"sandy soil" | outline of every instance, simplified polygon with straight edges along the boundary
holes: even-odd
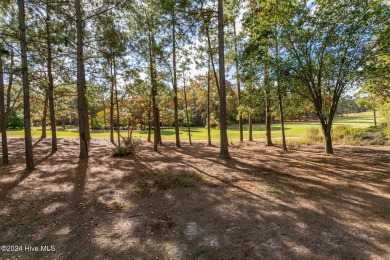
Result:
[[[23,139],[10,139],[11,165],[0,167],[0,245],[7,245],[0,254],[0,258],[47,259],[390,259],[390,147],[335,147],[336,156],[325,156],[322,147],[303,147],[285,152],[277,147],[265,147],[261,144],[252,143],[241,147],[230,147],[232,160],[223,160],[216,157],[220,149],[199,144],[178,149],[171,143],[167,143],[155,154],[150,144],[146,144],[137,154],[119,158],[111,156],[112,145],[106,140],[93,140],[90,159],[86,161],[78,160],[78,144],[76,139],[59,139],[59,152],[50,155],[50,140],[34,140],[36,170],[30,173],[24,171]],[[20,248],[21,252],[3,252]],[[52,245],[56,251],[47,252]],[[46,252],[41,251],[41,246],[46,246]]]

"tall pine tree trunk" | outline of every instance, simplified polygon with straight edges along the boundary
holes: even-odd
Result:
[[[154,48],[158,45],[156,45],[155,37],[155,33],[153,31],[151,41],[153,48],[152,47],[153,53],[152,51],[153,72],[155,91],[155,96],[157,99],[158,92],[158,85],[157,76],[158,78],[157,71],[156,56],[156,52]],[[156,119],[157,131],[157,139],[158,145],[162,145],[162,140],[160,122],[160,111],[158,105],[157,100],[156,98],[155,101],[156,111],[156,115],[157,121]]]
[[[151,142],[151,104],[152,94],[149,99],[148,110],[148,136],[147,141],[150,142]]]
[[[33,151],[31,131],[30,103],[30,86],[28,70],[27,51],[26,34],[25,11],[25,4],[24,0],[18,0],[18,4],[19,16],[18,18],[19,22],[19,26],[21,54],[22,70],[23,98],[24,108],[24,123],[25,143],[26,163],[26,167],[28,170],[32,170],[35,168],[33,156]]]
[[[105,95],[105,91],[103,91],[102,99],[103,105],[103,118],[104,130],[106,130],[106,104]]]
[[[268,146],[272,146],[274,145],[272,141],[271,134],[271,109],[270,88],[269,76],[268,59],[268,38],[266,41],[266,46],[264,66],[264,83],[265,93],[266,121],[266,145]]]
[[[52,140],[52,153],[56,152],[57,150],[57,143],[56,122],[54,102],[54,83],[52,71],[52,55],[51,32],[50,27],[51,13],[50,2],[47,0],[46,3],[47,18],[46,21],[46,33],[47,55],[47,62],[48,84],[48,96],[50,116],[50,120]]]
[[[210,121],[210,83],[211,79],[210,70],[210,54],[208,57],[208,65],[207,82],[207,122],[208,140],[208,145],[211,145],[211,131],[210,126],[211,128]]]
[[[276,66],[277,82],[277,86],[279,105],[280,118],[282,134],[282,146],[283,150],[287,150],[286,140],[284,123],[283,104],[282,95],[280,75],[279,58],[279,46],[278,35],[276,35],[276,54],[275,52],[276,60]]]
[[[9,164],[8,153],[7,133],[6,128],[7,122],[5,106],[6,106],[5,101],[5,96],[4,89],[5,91],[4,80],[3,63],[1,49],[0,52],[0,119],[1,119],[0,123],[0,127],[2,138],[2,156],[3,154],[2,160],[3,164]]]
[[[253,115],[249,114],[249,123],[248,121],[249,127],[249,141],[253,141],[253,127],[252,116]]]
[[[84,62],[83,41],[83,25],[81,5],[81,0],[75,0],[76,16],[77,43],[77,85],[78,107],[79,126],[80,146],[80,159],[88,159],[88,153],[90,140],[90,136],[88,116],[88,109],[86,95],[86,83]]]
[[[112,60],[113,59],[109,60],[110,66],[111,85],[110,94],[110,140],[112,144],[115,144],[114,137],[114,88],[113,69],[113,64]]]
[[[266,145],[268,146],[272,146],[274,145],[272,141],[271,134],[271,111],[270,107],[271,107],[269,95],[270,94],[268,90],[266,90],[266,99],[265,97],[266,105]]]
[[[158,105],[157,108],[157,119],[158,117],[157,121],[159,122],[157,126],[158,140],[158,144],[161,145],[162,145],[161,127],[160,112]]]
[[[8,118],[11,111],[11,92],[13,84],[14,74],[13,72],[14,68],[14,52],[12,48],[11,51],[11,63],[9,75],[9,81],[7,90],[6,101],[6,110],[5,119],[7,123],[8,119]],[[18,95],[17,95],[18,97],[20,96]]]
[[[287,150],[286,140],[285,131],[284,119],[283,108],[283,103],[281,91],[279,86],[278,88],[278,94],[279,104],[280,118],[282,134],[282,146],[283,150]]]
[[[118,94],[117,81],[116,66],[115,55],[113,58],[114,77],[115,94],[116,106],[117,115],[116,118],[116,123],[118,131],[117,134],[117,140],[119,148],[121,146],[120,137],[120,114],[119,105]]]
[[[41,122],[42,124],[42,130],[41,137],[42,139],[47,137],[46,128],[47,130],[46,124],[47,126],[47,119],[48,103],[48,93],[46,93],[45,97],[43,113]]]
[[[172,45],[173,51],[173,78],[174,98],[174,121],[175,127],[176,143],[176,147],[180,147],[179,125],[178,114],[178,106],[177,85],[177,76],[176,55],[176,27],[175,29],[176,24],[175,15],[175,10],[173,6],[172,17],[172,41],[173,47]]]
[[[11,62],[9,74],[9,80],[6,95],[6,102],[4,98],[4,93],[0,96],[4,99],[0,99],[0,103],[5,102],[0,107],[4,107],[4,111],[3,115],[0,115],[1,117],[1,121],[0,125],[2,134],[2,143],[3,161],[4,165],[9,163],[8,150],[7,131],[6,131],[8,119],[9,115],[11,111],[11,91],[13,83],[13,79],[14,73],[13,74],[14,66],[14,52],[12,48],[11,50],[11,56],[10,58]],[[0,80],[2,80],[0,84],[2,84],[3,86],[1,89],[4,91],[4,73],[3,72]],[[0,62],[2,62],[1,57],[1,53],[0,56]],[[3,70],[3,65],[0,66]]]
[[[160,143],[160,136],[159,131],[160,127],[159,116],[159,111],[157,105],[157,83],[156,66],[154,50],[155,47],[153,37],[154,39],[154,34],[151,29],[150,27],[149,30],[149,49],[150,69],[150,73],[152,89],[152,105],[153,109],[154,125],[154,145],[153,147],[154,151],[158,151],[158,146]]]
[[[186,115],[187,125],[189,140],[190,145],[192,145],[191,132],[190,126],[190,122],[189,118],[188,109],[187,96],[186,91],[185,78],[184,71],[183,73],[183,77],[184,83],[183,87],[184,93],[185,107],[185,111]]]
[[[226,117],[226,97],[225,74],[225,65],[224,42],[224,21],[223,4],[223,0],[218,0],[218,39],[219,45],[218,43],[219,51],[219,76],[220,84],[219,88],[220,96],[220,150],[219,157],[228,159],[230,156],[228,150],[227,126]]]
[[[208,24],[207,23],[206,29],[206,33],[208,48],[209,55],[212,67],[215,80],[217,89],[218,90],[218,94],[220,97],[220,86],[219,81],[216,70],[215,66],[214,57],[212,51],[211,41]]]
[[[158,128],[159,124],[158,115],[158,109],[156,103],[156,101],[157,91],[156,91],[154,86],[152,86],[152,100],[153,112],[154,122],[153,127],[154,125],[154,142],[153,140],[154,147],[153,145],[154,151],[158,151],[159,139]]]
[[[240,106],[241,96],[240,82],[239,75],[239,67],[238,52],[238,48],[236,30],[236,26],[235,19],[233,23],[234,40],[235,54],[236,72],[237,89],[238,101],[238,106]],[[243,142],[244,141],[243,136],[243,131],[242,114],[240,110],[239,115],[239,136],[240,142]]]

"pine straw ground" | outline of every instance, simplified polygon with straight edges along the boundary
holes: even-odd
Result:
[[[224,160],[217,157],[219,149],[199,144],[178,149],[171,143],[166,143],[158,153],[152,152],[151,144],[146,144],[137,154],[119,158],[111,156],[112,146],[105,140],[93,140],[89,160],[78,161],[78,139],[59,139],[59,152],[50,155],[50,140],[34,140],[36,170],[30,173],[24,171],[23,139],[10,139],[10,147],[12,165],[0,167],[0,245],[35,246],[55,246],[55,252],[29,252],[24,247],[22,252],[0,252],[0,258],[47,259],[390,259],[390,147],[335,147],[336,156],[325,156],[322,147],[303,147],[285,152],[277,147],[265,147],[261,144],[252,143],[243,147],[230,147],[232,160]]]

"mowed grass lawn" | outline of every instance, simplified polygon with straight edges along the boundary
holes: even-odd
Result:
[[[373,116],[373,112],[365,112],[363,113],[353,114],[335,119],[334,125],[351,125],[354,127],[368,127],[374,125]],[[309,122],[286,122],[285,125],[286,134],[287,138],[297,138],[304,137],[308,128],[312,127],[321,128],[319,122],[311,121]],[[191,136],[193,141],[207,141],[207,129],[203,127],[191,127]],[[253,138],[257,140],[265,138],[265,124],[253,124]],[[238,125],[232,125],[228,127],[228,138],[230,142],[237,142],[239,139],[239,130]],[[76,129],[63,131],[57,131],[57,136],[60,138],[78,138],[78,133]],[[171,129],[162,129],[162,140],[175,140],[175,133],[173,128]],[[272,126],[272,138],[281,138],[281,128],[279,123],[274,123]],[[8,130],[7,132],[9,137],[24,137],[24,130]],[[91,133],[92,138],[109,138],[109,132],[92,132]],[[134,131],[132,136],[141,138],[146,140],[149,131]],[[181,140],[186,141],[188,140],[188,132],[186,127],[180,127],[180,134]],[[219,129],[211,129],[211,137],[214,142],[219,140]],[[41,128],[34,127],[32,131],[33,137],[41,137]],[[248,125],[244,125],[244,139],[248,140]],[[122,135],[127,137],[127,131],[123,131]],[[50,137],[51,132],[47,130],[47,136]],[[152,132],[152,139],[153,137],[153,130]]]

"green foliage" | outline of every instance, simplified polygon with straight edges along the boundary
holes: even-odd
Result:
[[[23,118],[19,117],[17,113],[13,111],[13,112],[10,113],[7,124],[7,128],[15,129],[18,128],[22,128],[24,127],[24,123]]]
[[[104,125],[98,122],[94,121],[91,126],[93,130],[94,129],[98,129],[98,130],[102,129],[103,126]]]
[[[320,129],[313,127],[311,127],[306,130],[305,142],[306,140],[308,144],[310,144],[322,142],[323,137],[322,136],[320,133]]]
[[[355,128],[349,125],[343,126],[337,126],[332,129],[333,139],[340,143],[352,145],[384,145],[386,141],[389,137],[389,129],[384,127]]]
[[[132,138],[132,139],[127,138],[123,140],[124,142],[124,144],[113,149],[113,156],[125,156],[129,154],[135,154],[138,149],[139,149],[143,142],[141,139],[136,138]]]
[[[383,125],[383,133],[387,136],[387,140],[389,140],[390,138],[390,125]]]
[[[244,105],[241,105],[237,108],[238,112],[239,112],[237,115],[237,121],[239,117],[239,114],[240,112],[241,114],[243,119],[249,119],[249,116],[255,113],[254,109],[253,109],[249,107]]]
[[[332,136],[334,140],[338,140],[343,139],[348,136],[350,136],[353,134],[354,130],[352,126],[350,125],[337,125],[339,126],[334,126],[332,129]]]
[[[339,101],[337,110],[337,114],[342,114],[355,113],[360,111],[364,111],[364,109],[360,108],[359,109],[358,98],[346,95],[344,96],[342,96]]]
[[[386,102],[388,103],[384,103],[384,104],[379,106],[378,108],[379,112],[383,117],[384,118],[384,122],[389,125],[390,123],[390,102]]]
[[[382,132],[382,129],[375,127],[371,127],[367,129],[356,129],[354,136],[353,134],[353,139],[357,145],[384,145],[386,141],[386,136],[384,132]]]
[[[122,146],[119,146],[113,149],[113,156],[123,156],[127,155],[126,150],[126,148]]]

